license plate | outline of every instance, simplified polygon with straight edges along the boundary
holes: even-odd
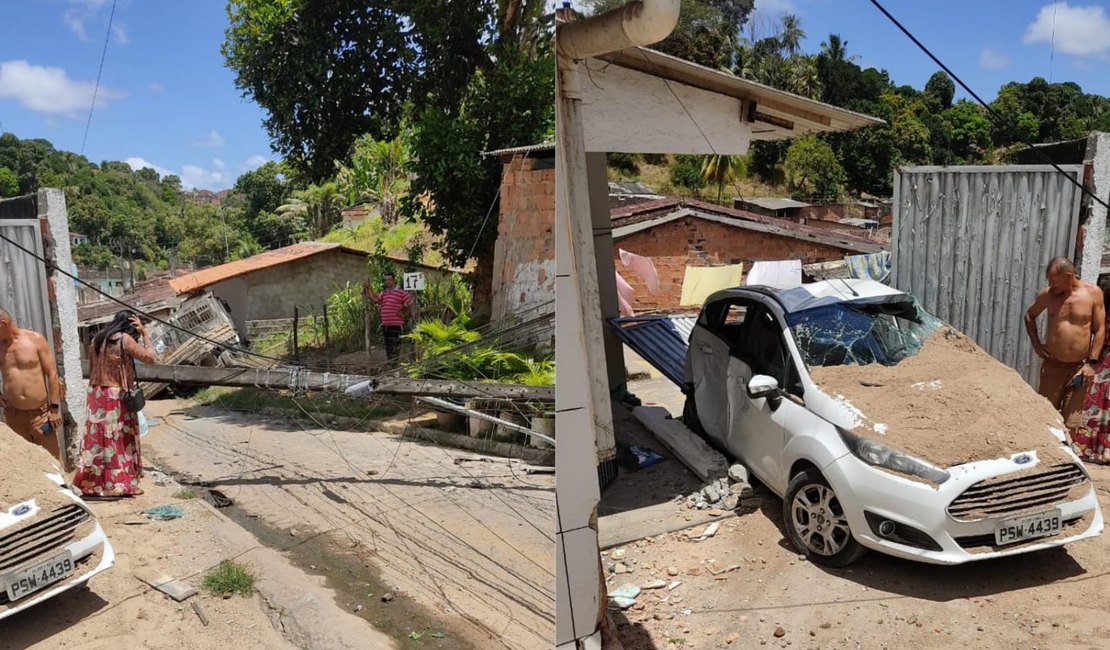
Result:
[[[0,583],[5,586],[9,600],[13,602],[63,579],[75,572],[71,552],[65,551],[45,561],[24,569],[15,571],[0,578]]]
[[[996,545],[1000,546],[1042,537],[1050,536],[1060,532],[1061,528],[1061,515],[1059,509],[1055,509],[1029,516],[1005,520],[998,523],[995,529]]]

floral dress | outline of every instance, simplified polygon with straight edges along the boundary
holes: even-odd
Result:
[[[90,347],[90,379],[87,397],[88,418],[78,462],[78,469],[73,482],[85,496],[106,497],[130,496],[143,493],[139,483],[143,468],[140,449],[138,414],[130,410],[121,398],[124,391],[119,384],[133,386],[135,379],[131,361],[137,359],[148,362],[155,360],[152,344],[148,335],[141,346],[128,335],[108,341],[102,352]]]
[[[1110,464],[1110,353],[1100,362],[1085,394],[1081,422],[1071,433],[1074,451],[1085,461],[1106,464]]]

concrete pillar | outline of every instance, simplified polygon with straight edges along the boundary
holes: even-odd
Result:
[[[1088,217],[1086,221],[1080,270],[1080,276],[1083,280],[1094,283],[1098,281],[1107,234],[1107,208],[1098,202],[1089,199],[1084,202],[1089,204]],[[1110,133],[1094,132],[1088,138],[1084,166],[1084,181],[1093,194],[1104,202],[1110,202]]]
[[[609,386],[610,390],[624,383],[626,378],[622,344],[609,327],[607,321],[620,315],[615,276],[614,246],[608,200],[607,157],[605,153],[587,153],[587,169],[591,216],[593,228],[594,246],[597,262],[598,288],[602,318],[605,322],[603,332]]]
[[[67,465],[71,464],[84,433],[87,418],[86,399],[87,384],[83,378],[81,360],[81,343],[78,331],[77,286],[75,280],[57,271],[61,269],[72,273],[74,266],[71,251],[65,195],[61,189],[43,189],[38,192],[39,219],[47,221],[44,242],[45,255],[51,262],[48,275],[48,286],[53,334],[54,353],[58,364],[58,371],[65,387],[64,408],[74,421],[65,431],[63,451]]]

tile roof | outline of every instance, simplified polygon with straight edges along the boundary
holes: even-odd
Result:
[[[264,252],[254,256],[205,269],[171,280],[170,284],[177,293],[189,293],[237,277],[272,267],[303,259],[325,252],[342,249],[352,254],[369,255],[366,252],[348,248],[335,243],[313,242],[303,242],[282,248]]]

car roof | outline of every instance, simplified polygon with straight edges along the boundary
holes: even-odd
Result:
[[[745,297],[754,293],[766,296],[776,301],[782,308],[785,313],[795,313],[823,306],[841,303],[872,302],[877,298],[909,295],[880,282],[864,279],[836,279],[800,285],[781,286],[777,285],[757,285],[738,287],[716,292],[707,299],[707,303],[730,297]]]

